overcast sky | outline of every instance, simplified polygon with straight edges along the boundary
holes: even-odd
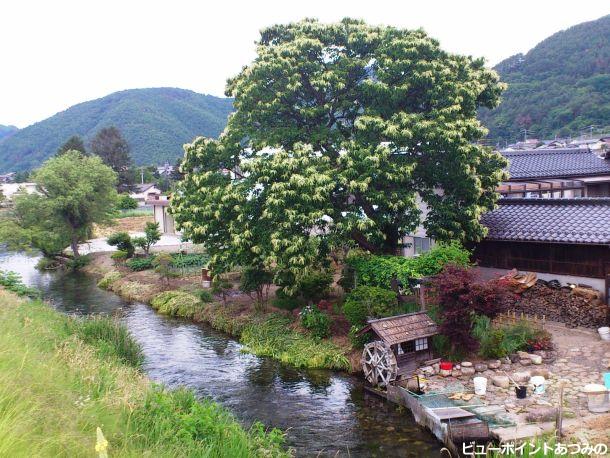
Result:
[[[274,23],[283,23],[307,17],[315,17],[325,22],[336,21],[346,16],[363,19],[372,24],[387,24],[409,28],[423,28],[449,51],[485,57],[491,66],[518,52],[525,52],[550,34],[581,22],[598,18],[610,12],[608,1],[527,0],[483,1],[453,0],[439,1],[329,0],[277,1],[255,0],[240,2],[228,0],[201,1],[109,0],[55,0],[51,1],[9,0],[0,4],[0,123],[24,127],[77,103],[97,98],[122,89],[169,86],[222,96],[226,78],[235,74],[254,57],[254,43],[261,28]]]

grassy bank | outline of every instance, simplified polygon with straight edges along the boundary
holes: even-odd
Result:
[[[293,317],[282,311],[269,308],[263,311],[256,307],[253,300],[245,295],[239,300],[229,299],[227,305],[222,304],[218,298],[212,303],[203,303],[196,292],[200,289],[200,276],[171,278],[169,283],[152,270],[132,271],[124,266],[115,266],[109,259],[109,254],[98,253],[83,271],[98,278],[98,286],[114,292],[127,300],[149,303],[159,313],[207,323],[214,328],[238,338],[245,346],[245,350],[257,355],[271,357],[300,368],[345,370],[350,371],[359,370],[359,364],[350,363],[347,346],[340,342],[341,347],[327,339],[321,340],[315,339],[303,329],[296,326]]]
[[[213,303],[202,303],[195,295],[182,291],[165,291],[152,298],[151,306],[161,313],[207,323],[214,328],[239,338],[245,346],[245,350],[260,356],[267,356],[300,368],[350,370],[350,362],[342,350],[331,342],[318,340],[308,335],[292,329],[292,319],[275,313],[250,312],[244,313],[243,307]]]
[[[40,302],[21,299],[6,291],[0,289],[0,456],[95,456],[96,428],[100,427],[109,443],[108,450],[110,456],[203,456],[223,457],[285,456],[281,449],[282,435],[276,431],[266,433],[260,424],[246,432],[226,410],[207,400],[197,401],[190,391],[169,391],[153,386],[137,368],[142,359],[139,349],[122,327],[108,319],[98,318],[91,320],[74,319],[57,312]]]

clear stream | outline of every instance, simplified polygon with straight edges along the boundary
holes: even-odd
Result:
[[[438,442],[414,423],[409,413],[373,396],[364,394],[362,381],[358,378],[330,371],[299,370],[267,358],[261,358],[242,352],[240,344],[228,336],[209,327],[163,316],[142,303],[128,303],[114,294],[98,288],[92,278],[80,273],[40,272],[34,268],[39,257],[18,253],[1,252],[0,269],[21,273],[24,283],[41,289],[46,300],[59,310],[74,314],[118,313],[145,352],[145,370],[150,378],[171,387],[186,386],[195,390],[199,395],[211,397],[231,410],[245,426],[258,419],[268,426],[286,430],[288,446],[295,448],[298,456],[372,456],[379,457],[438,456],[440,447]]]

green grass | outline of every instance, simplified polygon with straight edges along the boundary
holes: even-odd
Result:
[[[95,316],[87,318],[76,318],[69,322],[74,332],[84,343],[92,345],[98,352],[103,359],[110,357],[117,358],[123,363],[137,368],[141,367],[143,360],[143,355],[140,347],[133,339],[125,327],[114,319],[106,316]]]
[[[179,456],[214,457],[287,456],[281,449],[282,434],[276,430],[267,432],[258,424],[245,431],[227,411],[209,400],[198,401],[190,391],[170,391],[154,385],[135,367],[139,361],[137,346],[117,324],[98,317],[91,321],[71,318],[56,311],[39,301],[27,301],[5,291],[0,291],[0,456],[21,457],[56,457],[95,456],[96,427],[100,427],[109,443],[109,456],[131,457],[142,456],[169,457]]]
[[[153,215],[153,209],[129,209],[127,210],[121,210],[116,213],[115,218],[119,219],[132,217],[151,216]]]
[[[160,293],[152,299],[151,306],[161,313],[208,323],[215,329],[239,338],[245,346],[244,350],[259,356],[267,356],[300,368],[350,370],[350,364],[343,350],[329,341],[317,339],[309,335],[290,329],[292,319],[278,315],[247,315],[234,313],[231,305],[227,306],[215,303],[205,303],[193,294],[185,291],[175,290]]]

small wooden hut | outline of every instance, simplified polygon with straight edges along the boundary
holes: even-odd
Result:
[[[418,368],[421,363],[432,359],[433,355],[431,347],[430,337],[439,333],[437,325],[426,312],[422,311],[402,315],[368,321],[367,325],[359,331],[358,335],[371,333],[373,338],[371,342],[365,345],[361,361],[364,374],[368,382],[375,386],[385,387],[392,381],[402,378],[407,378]]]

